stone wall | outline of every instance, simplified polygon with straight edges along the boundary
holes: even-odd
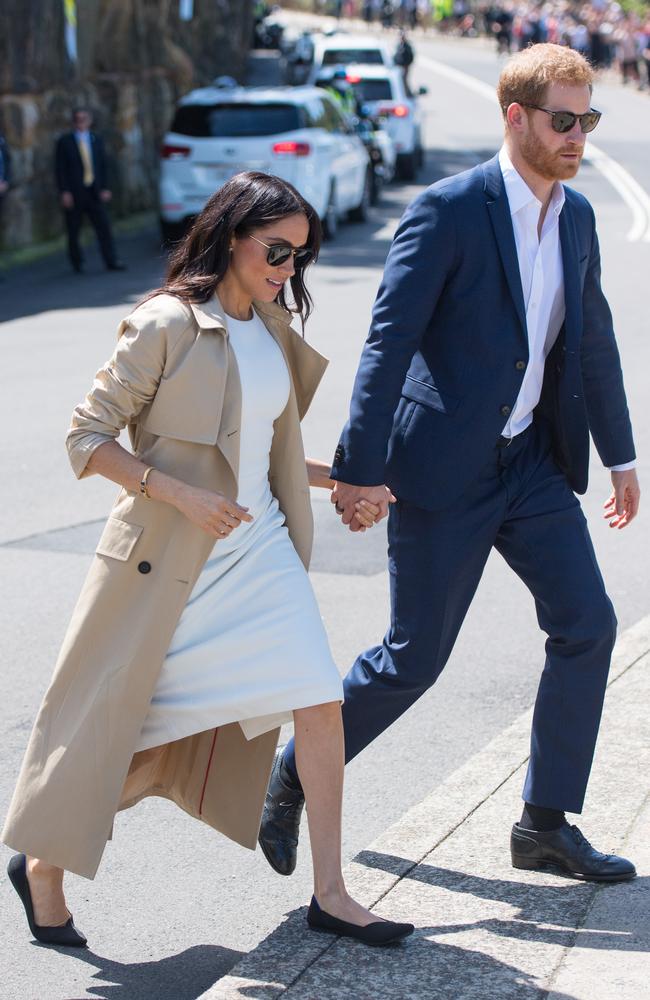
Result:
[[[179,21],[179,0],[77,0],[78,62],[70,62],[64,40],[63,0],[4,0],[0,5],[0,127],[11,150],[13,183],[3,205],[0,239],[4,248],[18,248],[60,233],[62,226],[53,174],[54,145],[58,135],[69,129],[71,108],[82,103],[94,111],[96,130],[102,133],[109,153],[115,215],[123,215],[157,206],[158,153],[162,134],[168,128],[176,99],[193,87],[226,73],[242,79],[252,32],[252,0],[195,0],[192,21]]]

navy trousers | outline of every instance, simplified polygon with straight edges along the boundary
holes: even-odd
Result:
[[[531,756],[523,792],[524,801],[540,806],[577,813],[581,811],[594,752],[616,629],[616,618],[607,595],[580,505],[552,457],[550,433],[543,423],[536,422],[507,446],[496,446],[478,481],[454,505],[432,512],[400,500],[391,507],[388,526],[391,599],[391,624],[382,644],[360,654],[344,681],[344,719],[346,762],[353,758],[399,717],[436,681],[447,661],[493,545],[527,586],[535,601],[539,626],[547,634],[545,663],[536,699],[531,740]],[[296,772],[293,740],[284,755],[289,771]]]

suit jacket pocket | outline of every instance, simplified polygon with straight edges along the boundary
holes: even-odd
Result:
[[[96,554],[116,559],[120,561],[127,561],[132,553],[135,546],[143,530],[142,526],[124,521],[114,517],[109,517],[96,548]]]
[[[402,390],[402,396],[408,399],[413,400],[429,408],[449,415],[455,411],[459,403],[459,399],[450,395],[446,392],[440,390],[435,386],[407,375]]]

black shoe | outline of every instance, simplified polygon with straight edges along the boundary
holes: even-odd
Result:
[[[126,271],[127,269],[126,265],[120,261],[115,261],[106,265],[108,271]]]
[[[307,922],[311,929],[341,936],[354,938],[372,946],[383,946],[392,944],[412,934],[414,930],[414,925],[407,923],[399,923],[388,921],[374,921],[365,926],[352,924],[330,915],[321,909],[315,897],[312,897],[307,916]]]
[[[87,947],[87,938],[75,928],[71,914],[65,925],[55,926],[40,926],[35,923],[31,894],[26,869],[26,858],[24,854],[16,854],[8,862],[7,873],[23,904],[31,932],[34,938],[41,943],[66,947]]]
[[[266,797],[258,841],[267,860],[273,869],[279,874],[288,876],[292,874],[296,866],[300,822],[304,801],[304,795],[301,788],[294,785],[283,767],[282,749],[276,753]]]
[[[628,860],[615,855],[606,855],[594,850],[577,826],[566,823],[556,830],[548,832],[529,831],[515,824],[511,834],[511,851],[512,863],[515,868],[530,870],[557,870],[562,874],[581,880],[603,882],[614,882],[630,880],[636,876],[635,866]]]
[[[73,265],[73,269],[74,273],[81,275],[85,274],[85,267],[81,264],[77,265]]]

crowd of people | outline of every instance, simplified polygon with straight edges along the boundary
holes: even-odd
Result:
[[[551,42],[571,47],[587,58],[598,69],[617,68],[624,83],[631,82],[650,90],[650,10],[645,16],[625,10],[617,0],[504,0],[472,2],[468,0],[350,0],[329,5],[321,0],[315,0],[314,8],[343,17],[359,17],[369,24],[380,24],[385,28],[411,29],[435,27],[444,32],[453,32],[467,36],[486,36],[495,38],[499,52],[504,53],[520,50],[536,42]]]

